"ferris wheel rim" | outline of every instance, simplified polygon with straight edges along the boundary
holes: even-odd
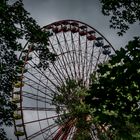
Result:
[[[54,22],[46,26],[42,27],[42,29],[44,29],[49,26],[52,25],[56,24],[54,23],[59,23],[60,21],[63,22],[67,21],[72,22],[76,22],[87,26],[92,29],[105,39],[105,40],[110,46],[115,53],[115,50],[108,40],[98,31],[89,25],[83,22],[76,20],[60,20],[55,22]],[[20,106],[21,110],[19,111],[21,111],[22,119],[23,127],[25,135],[25,139],[28,139],[28,136],[27,135],[25,125],[29,122],[24,122],[23,110],[22,101],[22,96],[20,93]],[[26,58],[26,59],[24,63],[24,69],[27,62],[27,57]],[[20,92],[22,92],[22,87],[20,87]],[[29,55],[30,51],[30,50],[29,48],[28,53],[27,55]],[[15,131],[16,129],[16,124],[14,121],[15,127]],[[24,74],[22,70],[22,72],[22,77]],[[18,136],[17,139],[19,140]],[[25,44],[28,45],[28,44],[29,43]],[[22,79],[21,82],[22,84]],[[29,123],[31,123],[30,121]]]
[[[61,22],[69,21],[76,22],[83,24],[89,27],[99,34],[106,40],[113,50],[115,52],[117,51],[115,49],[105,36],[96,29],[90,25],[86,23],[79,20],[71,19],[61,19],[63,20],[58,20],[49,24],[42,27],[43,30],[45,28],[56,23]]]

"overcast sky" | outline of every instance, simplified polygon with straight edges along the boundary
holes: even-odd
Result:
[[[25,7],[26,10],[30,12],[32,17],[36,19],[39,24],[39,25],[43,26],[56,21],[64,19],[72,19],[79,20],[86,23],[90,25],[96,29],[105,36],[114,47],[116,49],[122,47],[130,40],[135,36],[140,35],[140,27],[138,24],[134,24],[126,34],[125,33],[123,37],[118,37],[115,30],[109,28],[109,19],[111,18],[104,16],[101,12],[101,5],[99,1],[100,0],[23,0]]]
[[[101,12],[101,5],[99,2],[99,0],[23,0],[24,6],[25,4],[25,9],[30,12],[31,16],[37,21],[40,26],[44,26],[54,22],[57,21],[65,19],[73,19],[78,20],[84,22],[88,24],[96,29],[107,38],[109,42],[113,45],[115,49],[122,47],[127,44],[127,42],[133,38],[133,36],[140,36],[140,26],[137,24],[132,25],[131,27],[123,37],[118,37],[118,36],[116,33],[118,32],[112,29],[109,29],[109,19],[111,18],[104,16]],[[14,131],[11,131],[7,130],[9,134],[10,137],[10,134],[13,138],[12,133]]]

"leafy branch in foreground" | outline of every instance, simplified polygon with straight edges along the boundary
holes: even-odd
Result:
[[[123,33],[125,33],[129,28],[130,24],[135,24],[133,23],[138,22],[140,25],[140,1],[138,0],[100,0],[102,4],[102,13],[107,16],[111,16],[110,25],[110,27],[118,30],[118,35],[123,35]]]
[[[136,37],[133,41],[130,41],[128,45],[124,48],[122,48],[118,51],[116,51],[116,55],[112,57],[112,58],[109,62],[99,66],[99,68],[97,71],[97,76],[95,76],[92,80],[92,84],[89,91],[89,96],[86,97],[86,104],[88,104],[92,107],[94,111],[94,115],[96,118],[98,123],[105,124],[108,126],[108,129],[111,133],[111,139],[118,139],[129,140],[136,139],[136,140],[140,139],[140,110],[138,104],[140,100],[140,38]]]
[[[51,34],[48,32],[43,31],[40,27],[32,17],[30,17],[29,13],[24,9],[23,4],[21,0],[19,0],[12,4],[11,3],[10,5],[8,0],[1,0],[0,3],[0,127],[4,126],[2,125],[10,126],[12,125],[13,115],[14,110],[16,109],[16,105],[12,103],[10,99],[12,96],[13,82],[17,80],[17,70],[16,68],[19,61],[16,54],[22,50],[24,46],[21,42],[26,40],[27,41],[32,44],[33,43],[36,48],[47,48],[46,54],[45,52],[46,61],[54,61],[55,59],[53,54],[49,51],[48,46],[48,38]],[[4,139],[5,134],[3,132],[5,131],[0,131],[0,133],[3,133],[4,135],[0,134],[0,139]],[[41,55],[40,58],[41,60]]]
[[[91,75],[91,84],[88,89],[74,79],[67,79],[66,82],[57,88],[57,93],[54,97],[54,102],[57,107],[57,114],[65,114],[56,121],[61,126],[68,129],[68,125],[66,128],[65,124],[70,124],[76,127],[77,130],[73,137],[75,139],[83,139],[83,140],[92,138],[91,134],[96,132],[95,136],[101,140],[133,140],[131,139],[140,140],[140,119],[139,121],[140,113],[140,109],[138,104],[140,100],[140,37],[135,37],[133,41],[130,41],[126,47],[116,51],[116,54],[112,56],[110,60],[98,66],[98,70]],[[66,132],[64,130],[64,135]]]
[[[58,108],[57,114],[58,113],[60,113],[65,114],[57,120],[56,121],[59,125],[63,125],[65,129],[65,124],[72,122],[72,126],[76,126],[76,130],[77,129],[73,139],[80,140],[89,140],[91,139],[90,132],[90,128],[92,120],[90,116],[91,116],[92,110],[90,107],[90,105],[85,104],[84,99],[88,94],[87,91],[87,89],[74,80],[72,79],[67,79],[65,84],[63,84],[57,88],[59,94],[56,94],[53,99],[54,103],[58,105],[58,107],[61,106],[65,106],[66,110],[63,111],[63,108]],[[89,120],[87,119],[90,118]]]

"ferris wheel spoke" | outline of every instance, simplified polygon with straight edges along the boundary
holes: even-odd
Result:
[[[97,134],[95,132],[94,133],[92,129],[90,133],[91,134],[91,138],[94,140],[98,140]]]
[[[50,79],[46,76],[46,74],[40,69],[38,68],[35,70],[47,79],[45,80],[48,80],[52,85],[56,87],[56,84]],[[32,63],[37,67],[37,63],[36,65],[32,60]],[[34,68],[34,65],[33,67],[30,63],[28,64]]]
[[[57,125],[55,122],[54,124],[52,124],[48,126],[47,127],[40,130],[32,134],[27,137],[28,139],[32,139],[39,136],[40,135],[41,135],[46,132],[49,131],[49,130],[54,128],[58,126]],[[22,139],[25,140],[27,139]]]
[[[45,77],[47,81],[48,80],[56,89],[57,87],[57,86],[52,80],[48,78],[44,72],[40,69],[36,69],[36,71]],[[32,62],[35,66],[36,67],[37,67],[37,63],[36,65],[32,60]],[[34,66],[33,66],[29,63],[28,63],[30,66],[34,68]]]
[[[60,50],[60,52],[59,57],[60,55],[62,59],[58,59],[62,62],[64,63],[62,63],[63,65],[62,64],[63,68],[65,71],[68,77],[69,75],[67,70],[66,61],[66,57],[65,57],[64,52],[61,46],[61,44],[56,34],[55,33],[56,40],[57,38],[58,47]],[[65,58],[64,60],[64,56]]]
[[[97,68],[100,61],[99,58],[100,60],[101,51],[102,47],[101,49],[100,47],[99,52],[96,62],[95,67],[93,71],[95,71]]]
[[[55,73],[50,69],[52,68],[48,68],[49,71],[53,76],[56,80],[59,86],[60,84],[61,86],[62,81],[63,82],[61,78],[60,77],[58,78]],[[60,78],[60,79],[59,80],[59,78]]]
[[[88,45],[87,42],[88,44],[87,39],[87,34],[86,36],[86,42],[85,55],[86,62],[85,63],[85,73],[86,71],[85,76],[85,85],[87,83],[88,73],[88,62],[89,60],[88,55],[88,51],[87,53],[88,49],[88,47],[87,49]],[[86,31],[87,33],[87,28]]]
[[[49,89],[50,91],[55,94],[59,94],[53,90],[52,90],[51,86],[45,85],[45,86],[41,85],[39,83],[28,77],[25,76],[25,78],[33,82],[34,83],[33,85],[26,82],[25,84],[35,89],[38,91],[40,91],[42,93],[48,96],[47,96],[52,98],[53,97],[53,94],[50,94],[50,95],[46,94],[47,93],[40,90],[39,88],[34,87],[35,84],[40,85],[43,89]],[[34,77],[38,79],[37,77]],[[40,80],[40,79],[39,80]]]
[[[105,55],[105,57],[103,63],[105,63],[107,61],[108,55]]]
[[[62,60],[63,62],[63,66],[65,67],[63,67],[69,79],[70,79],[69,73],[68,73],[67,69],[67,65],[66,64],[67,60],[65,56],[66,55],[61,55]],[[63,54],[63,50],[61,46],[61,44],[56,34],[55,34],[58,44],[58,46],[60,50],[61,54]],[[63,58],[63,56],[64,56],[64,57]]]
[[[70,133],[70,137],[69,140],[71,140],[73,138],[74,134],[76,131],[74,130],[76,130],[75,126],[73,126]]]
[[[57,111],[56,108],[52,108],[40,107],[32,107],[22,106],[22,110],[29,111]]]
[[[67,131],[64,131],[62,138],[64,140],[65,140],[69,137],[67,136],[71,136],[69,134],[72,128],[72,126],[70,126],[65,130]]]
[[[73,128],[73,127],[72,125],[69,129],[68,134],[69,137],[72,137],[72,132],[71,132]]]
[[[66,48],[68,61],[68,65],[71,73],[71,76],[74,78],[72,71],[71,66],[69,65],[72,59],[71,52],[72,50],[69,49],[69,46],[64,32],[63,31],[64,40]],[[69,52],[70,52],[70,53],[69,54]]]
[[[25,83],[29,81],[31,81],[44,88],[46,88],[47,87],[46,84],[40,79],[37,76],[35,76],[35,74],[32,74],[31,72],[28,71],[29,74],[32,75],[32,77],[34,77],[37,81],[33,80],[33,79],[29,78],[29,76],[27,77],[27,76],[24,76],[24,78],[28,79],[27,81],[24,81]],[[38,81],[38,82],[37,82]],[[40,84],[41,83],[41,84]]]
[[[87,70],[90,75],[92,69],[93,63],[92,65],[93,60],[93,56],[95,47],[94,45],[94,41],[93,40],[92,49],[91,55],[90,58],[89,62],[90,60],[89,65],[88,70]]]
[[[82,67],[82,74],[83,84],[86,82],[84,81],[86,77],[85,76],[85,66],[86,60],[84,56],[83,58],[83,62],[84,60]],[[84,55],[85,55],[85,54],[84,53]]]
[[[77,63],[78,61],[76,53],[76,49],[73,36],[72,31],[71,33],[71,39],[72,45],[71,43],[72,47],[72,50],[74,50],[73,53],[73,64],[75,76],[75,79],[78,79],[77,75],[78,77],[78,73],[76,72],[78,68],[77,68],[76,64],[79,64]]]
[[[60,114],[58,115],[53,116],[49,117],[48,117],[41,119],[33,120],[35,121],[24,122],[24,124],[37,123],[35,122],[41,121],[53,119],[61,116],[64,116],[64,114]]]
[[[73,139],[75,139],[76,131],[77,133],[77,129],[78,128],[74,127],[71,134]],[[70,140],[71,140],[71,139],[70,138]]]
[[[54,136],[53,140],[58,140],[60,138],[64,140],[65,140],[69,137],[71,136],[69,135],[71,130],[73,126],[73,122],[72,124],[71,120],[69,120],[63,124],[60,128],[56,135]],[[64,132],[63,130],[64,128]]]
[[[50,101],[48,100],[53,101],[47,98],[48,101],[46,101],[46,97],[41,96],[37,95],[34,95],[30,96],[29,92],[28,94],[24,94],[23,97],[24,97],[37,101],[43,102],[47,104],[51,104],[53,102],[48,102]]]
[[[48,94],[47,94],[40,89],[37,88],[31,85],[26,83],[26,86],[27,84],[30,88],[31,87],[37,91],[39,91],[39,92],[48,96]],[[23,94],[23,96],[24,96],[24,95]],[[49,97],[50,97],[50,96],[49,95]],[[53,99],[53,96],[52,97]]]
[[[57,60],[58,64],[60,67],[59,66],[58,70],[63,72],[61,72],[62,78],[63,76],[65,80],[66,78],[65,74],[63,70],[63,65],[62,61],[58,58]],[[49,39],[49,42],[55,54],[57,54],[57,58],[59,56],[61,55],[59,53],[58,55],[57,53],[53,46],[51,41]],[[55,66],[56,66],[56,65],[55,64]]]
[[[67,130],[67,132],[65,132],[62,130],[63,127],[62,126],[59,127],[52,134],[45,138],[45,140],[48,140],[49,137],[55,134],[55,135],[52,140],[59,140],[61,138],[61,139],[66,140],[69,137],[70,140],[70,136],[72,138],[71,136],[73,135],[72,132],[69,134],[69,133],[73,129],[73,127],[71,127]],[[57,133],[56,132],[57,132]],[[56,133],[56,134],[55,133]]]
[[[58,127],[56,130],[46,137],[45,136],[45,140],[48,140],[48,138],[52,138],[52,140],[55,140],[53,136],[60,128]]]
[[[26,98],[33,99],[33,100],[36,100],[41,102],[48,103],[48,104],[52,104],[53,98],[47,98],[47,97],[44,97],[39,95],[36,95],[30,92],[27,92],[27,91],[23,91],[23,95],[21,96],[26,97]],[[54,105],[59,106],[53,102]],[[47,102],[46,100],[51,101],[51,102]],[[48,96],[48,94],[45,94],[46,96]],[[61,108],[61,110],[64,110]],[[25,95],[24,93],[26,93]],[[41,92],[41,91],[39,90]],[[44,92],[43,92],[44,93]],[[61,106],[62,107],[62,106]],[[64,107],[64,106],[63,106]]]
[[[77,43],[76,45],[75,41],[73,40],[73,46],[75,50],[75,62],[77,62],[75,63],[76,71],[77,71],[77,78],[78,78],[78,80],[81,80],[83,78],[80,75],[82,75],[82,71],[80,71],[80,67],[82,67],[80,66],[80,62],[79,62],[78,55],[79,55],[77,51],[78,51],[78,48],[79,48],[79,44]],[[82,37],[79,35],[80,38]],[[82,53],[82,51],[81,52]],[[76,38],[76,37],[75,37]],[[73,39],[74,39],[74,38]],[[81,47],[82,47],[82,46]]]
[[[79,73],[79,78],[81,79],[82,78],[81,73],[82,75],[81,70],[80,64],[81,66],[82,64],[82,54],[81,41],[80,36],[79,34],[78,41],[78,50],[79,48],[78,52],[79,51],[78,55],[79,61],[78,65]]]
[[[59,83],[59,86],[61,82],[63,82],[63,80],[62,79],[61,76],[59,75],[59,78],[56,76],[56,74],[51,70],[51,68],[48,67],[47,70],[49,70],[49,71],[55,79]],[[54,67],[56,72],[58,73],[57,69]],[[38,54],[33,53],[36,55],[36,57],[38,57]],[[52,65],[53,66],[53,65]],[[59,78],[60,78],[60,79]]]
[[[66,78],[64,74],[63,71],[61,71],[63,69],[59,68],[57,66],[56,64],[51,65],[53,66],[58,75],[61,80],[61,81],[64,84],[64,78],[66,80]],[[63,76],[61,77],[61,76]],[[64,77],[62,78],[62,77]],[[61,74],[61,75],[60,75]]]
[[[72,135],[73,127],[72,125],[70,131],[69,129],[69,134],[67,138],[68,140],[72,139]]]
[[[50,104],[52,104],[52,102],[47,102],[47,100],[52,101],[54,100],[49,98],[48,98],[38,95],[36,95],[26,91],[23,91],[23,93],[27,93],[22,95],[22,96],[28,98],[42,102]],[[54,103],[53,104],[57,106],[59,106]],[[62,107],[61,110],[63,110]],[[30,96],[31,95],[33,96]]]
[[[84,51],[83,54],[83,59],[82,72],[82,77],[83,81],[86,77],[84,76],[87,76],[83,74],[85,74],[86,63],[87,65],[86,61],[87,63],[86,57],[87,59],[87,38],[86,36],[85,49],[82,51]],[[82,83],[85,84],[85,81]]]

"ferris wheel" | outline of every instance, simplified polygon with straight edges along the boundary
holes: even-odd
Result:
[[[38,50],[33,48],[33,44],[28,44],[20,54],[20,60],[18,64],[17,70],[18,74],[18,81],[14,85],[13,95],[12,102],[16,104],[18,108],[14,113],[15,134],[18,140],[71,140],[75,139],[76,134],[79,130],[76,126],[76,122],[78,119],[74,116],[68,117],[70,110],[66,102],[61,103],[54,99],[57,97],[62,97],[62,87],[67,86],[66,84],[71,80],[71,81],[75,82],[78,87],[82,86],[88,89],[90,82],[90,77],[92,73],[98,69],[98,65],[106,62],[115,51],[112,46],[104,36],[92,27],[82,22],[73,20],[61,20],[63,21],[58,21],[43,27],[43,30],[50,33],[48,40],[48,44],[47,49]],[[46,61],[46,53],[48,50],[55,55],[55,61]],[[71,99],[73,92],[71,92],[65,98],[70,105],[72,101]],[[89,133],[91,139],[98,139],[91,129],[90,134]]]

